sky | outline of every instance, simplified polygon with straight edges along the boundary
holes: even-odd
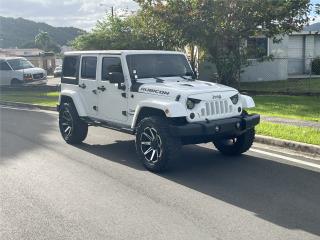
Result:
[[[0,0],[0,16],[13,17],[21,17],[39,22],[44,22],[54,26],[74,26],[89,31],[95,24],[98,20],[103,18],[106,12],[110,10],[112,6],[119,10],[123,9],[136,10],[138,7],[136,3],[132,0]],[[312,4],[320,3],[320,0],[311,0]],[[320,22],[320,16],[318,16],[314,22]]]
[[[90,30],[98,20],[104,17],[106,11],[111,11],[111,7],[114,6],[114,8],[119,10],[123,9],[136,10],[138,7],[136,3],[132,0],[0,0],[0,16],[11,17],[18,18],[16,17],[21,17],[39,22],[44,22],[54,26],[74,26],[86,30]]]

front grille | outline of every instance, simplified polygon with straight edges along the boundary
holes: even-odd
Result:
[[[37,74],[33,74],[33,78],[34,80],[41,79],[43,78],[44,74],[43,73],[39,73]]]
[[[205,108],[202,108],[201,111],[201,115],[204,116],[214,116],[227,114],[232,113],[232,105],[229,105],[227,100],[221,100],[217,101],[205,102]]]

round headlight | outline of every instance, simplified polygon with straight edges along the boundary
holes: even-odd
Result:
[[[233,104],[236,105],[238,103],[239,99],[239,94],[237,94],[231,97],[230,98]]]
[[[188,99],[186,103],[187,108],[190,110],[194,108],[195,106],[195,102],[190,99]]]

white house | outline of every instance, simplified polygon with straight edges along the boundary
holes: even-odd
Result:
[[[254,59],[250,60],[251,65],[245,68],[243,73],[241,73],[241,81],[245,82],[262,81],[285,80],[292,76],[309,74],[311,70],[311,62],[313,58],[320,57],[320,33],[315,31],[304,31],[295,33],[288,36],[284,36],[282,42],[278,43],[273,43],[272,39],[263,38],[260,40],[265,42],[265,44],[259,44],[259,48],[265,46],[266,54],[273,55],[273,61],[258,62],[258,61]]]

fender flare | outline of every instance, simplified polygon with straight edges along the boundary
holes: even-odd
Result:
[[[150,100],[146,101],[141,101],[136,107],[132,122],[131,128],[135,128],[140,113],[142,109],[146,107],[163,111],[165,115],[169,118],[180,117],[185,117],[186,115],[186,110],[184,106],[179,102],[168,101],[162,100]]]
[[[245,109],[250,108],[254,108],[255,106],[255,104],[253,98],[249,96],[246,95],[242,95],[241,93],[240,98],[241,96],[241,102],[244,110]]]
[[[83,103],[78,93],[74,91],[70,90],[63,90],[60,95],[59,98],[59,104],[61,104],[61,97],[64,96],[70,97],[72,99],[77,111],[79,116],[87,116],[87,114]]]

